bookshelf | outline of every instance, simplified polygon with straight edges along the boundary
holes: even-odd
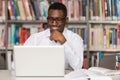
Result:
[[[4,1],[5,13],[5,19],[3,20],[1,20],[0,24],[4,24],[5,28],[5,32],[7,32],[3,35],[7,35],[5,37],[4,46],[0,46],[1,47],[0,50],[5,50],[6,58],[7,56],[6,65],[7,65],[6,68],[9,69],[10,69],[11,63],[11,57],[13,50],[13,45],[18,45],[18,44],[14,43],[8,43],[12,41],[8,41],[11,40],[15,40],[11,38],[14,37],[12,34],[13,31],[9,31],[13,25],[15,28],[15,26],[19,27],[16,25],[20,25],[20,27],[24,27],[26,25],[37,25],[37,27],[39,27],[38,25],[40,25],[42,23],[46,24],[47,22],[45,18],[43,18],[47,16],[42,17],[42,21],[41,18],[40,19],[38,15],[40,14],[36,14],[37,18],[33,18],[36,16],[34,14],[32,20],[31,17],[32,15],[29,17],[24,18],[25,16],[27,14],[20,14],[23,15],[24,15],[24,17],[22,16],[22,17],[19,15],[21,11],[17,11],[16,8],[22,7],[19,4],[21,4],[22,1],[24,1],[29,2],[30,0],[0,0],[0,1]],[[75,15],[70,17],[70,20],[68,24],[67,25],[69,29],[72,29],[73,27],[74,31],[77,27],[78,29],[80,28],[84,29],[85,27],[87,30],[88,23],[87,19],[86,15],[87,17],[86,11],[88,10],[84,10],[85,14],[81,15],[81,16],[79,15],[80,18],[77,18],[78,15],[76,14],[77,10],[74,10]],[[66,2],[68,5],[68,1],[72,6],[72,3],[75,3],[73,4],[75,8],[76,6],[75,4],[77,4],[78,7],[79,6],[78,3],[77,2],[79,1],[74,1],[70,0],[72,1],[64,0],[58,0],[61,1],[65,4]],[[86,43],[85,52],[87,56],[88,53],[87,44]],[[88,5],[86,5],[87,3],[88,2],[83,2],[85,4],[81,7],[85,6],[84,7]],[[41,2],[45,0],[33,0],[36,1]],[[51,2],[51,3],[55,1],[53,0],[47,0]],[[26,7],[28,8],[32,8],[31,7],[31,4],[29,4],[30,7]],[[68,15],[70,15],[70,12],[72,15],[72,13],[70,10]],[[18,6],[16,4],[17,1],[19,3]],[[25,3],[23,3],[23,7],[25,7],[25,5],[24,5]],[[81,0],[80,4],[81,3],[82,5],[82,0]],[[11,12],[10,10],[13,8],[13,9]],[[14,16],[12,15],[10,14],[14,14]],[[87,40],[89,39],[87,39],[86,42],[88,42]],[[31,3],[33,3],[32,1]],[[20,8],[19,10],[21,10]],[[17,14],[18,12],[18,16]],[[87,34],[86,37],[87,38]],[[19,46],[20,45],[21,45],[20,43]],[[41,4],[42,6],[42,3]],[[70,8],[70,5],[69,6]]]
[[[118,0],[89,0],[89,30],[90,31],[89,34],[89,52],[91,59],[91,66],[102,66],[108,68],[115,69],[116,61],[115,63],[116,59],[117,58],[115,57],[120,55],[119,38],[119,26],[120,28],[119,23],[120,23],[119,20],[119,9],[120,11],[119,5],[118,7],[120,1]],[[109,58],[107,57],[111,57],[111,61]],[[109,64],[109,66],[105,66],[107,64]],[[111,63],[111,65],[113,66],[109,67]],[[105,59],[106,57],[106,61]],[[104,62],[104,65],[103,64]]]
[[[44,3],[46,3],[47,5],[46,5],[46,9],[45,9],[46,13],[48,12],[46,11],[50,3],[53,3],[54,1],[59,1],[65,4],[67,7],[68,8],[68,17],[69,17],[69,23],[66,25],[71,30],[75,32],[75,31],[79,31],[80,36],[82,36],[83,39],[84,39],[84,44],[85,44],[85,51],[84,52],[86,57],[87,57],[87,66],[86,67],[89,68],[90,66],[94,65],[94,63],[92,61],[93,58],[92,58],[94,54],[98,55],[99,52],[102,52],[103,54],[107,54],[107,53],[115,53],[116,54],[120,53],[120,48],[119,47],[115,47],[115,48],[104,48],[104,46],[102,44],[103,44],[103,40],[102,40],[103,38],[98,36],[103,36],[104,37],[103,35],[101,35],[101,32],[103,34],[103,30],[102,30],[105,27],[106,28],[107,25],[109,27],[109,26],[113,28],[116,28],[116,26],[118,26],[118,28],[120,27],[119,24],[120,24],[120,21],[119,21],[119,14],[117,14],[118,13],[120,8],[117,6],[118,5],[117,2],[118,0],[46,0],[46,2],[44,2],[44,0],[31,0],[31,1],[33,1],[33,2],[31,2],[31,3],[29,2],[30,0],[0,0],[0,3],[1,1],[4,1],[4,4],[5,4],[4,9],[5,9],[5,18],[2,19],[0,18],[0,25],[4,25],[5,26],[5,31],[6,33],[5,33],[6,36],[5,36],[5,40],[3,42],[4,43],[4,46],[0,46],[0,49],[1,51],[4,50],[6,54],[6,56],[8,57],[8,54],[10,56],[13,50],[13,48],[12,45],[16,45],[16,43],[13,44],[12,43],[9,43],[9,37],[11,35],[11,33],[9,34],[9,26],[11,28],[11,26],[18,26],[19,25],[20,27],[27,28],[29,27],[30,30],[30,27],[36,28],[37,25],[37,28],[40,28],[40,25],[42,23],[46,24],[48,22],[46,21],[46,16],[48,16],[44,13],[44,15],[42,16],[42,18],[39,18],[39,14],[33,14],[35,10],[33,9],[34,7],[32,7],[33,6],[33,4],[31,4],[31,3],[34,3],[34,1],[37,1],[42,3],[39,3],[40,4],[43,5]],[[16,2],[20,4],[22,3],[22,1],[26,1],[26,2],[30,3],[29,5],[27,5],[29,10],[25,10],[28,11],[29,16],[25,17],[26,16],[26,14],[21,13],[22,10],[21,10],[22,8],[18,10],[21,10],[21,11],[16,11],[17,12],[13,11],[14,14],[17,14],[18,13],[18,15],[14,16],[13,15],[11,16],[10,9],[15,7],[15,9],[21,7],[20,5],[16,5]],[[82,31],[83,32],[83,30],[82,29],[86,29],[87,30],[86,33],[84,33],[87,36],[81,35],[80,31]],[[99,35],[94,35],[97,36],[95,38],[91,38],[91,35],[94,33],[95,34],[95,33]],[[95,41],[93,41],[93,43],[95,43],[95,45],[91,46],[92,43],[92,39],[94,39]],[[9,61],[11,59],[9,58],[9,60],[6,60],[7,65],[8,64],[8,61],[11,64]],[[26,3],[22,4],[23,10],[25,6],[24,5]],[[114,3],[114,6],[116,3],[117,5],[115,6],[116,9],[114,9],[113,4]],[[117,10],[115,15],[115,13],[114,10]],[[29,10],[33,10],[30,13]],[[95,63],[95,64],[99,64],[99,63]],[[12,1],[14,4],[11,3]],[[93,33],[90,32],[93,31]],[[14,1],[16,1],[15,3]],[[112,3],[110,1],[112,1]],[[13,5],[11,6],[11,4]],[[109,8],[111,6],[111,8]],[[74,9],[74,7],[76,8]],[[21,15],[19,15],[21,13]],[[10,39],[12,39],[11,37]],[[9,46],[9,44],[11,45]],[[120,46],[117,44],[118,46]],[[6,68],[8,68],[7,66]],[[14,7],[11,7],[14,6]],[[27,24],[27,27],[26,27]],[[29,26],[32,25],[32,26]],[[99,66],[99,65],[96,65]],[[114,42],[114,40],[113,41]]]

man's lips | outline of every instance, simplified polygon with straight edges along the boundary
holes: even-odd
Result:
[[[50,29],[54,30],[58,30],[58,27],[53,27]]]

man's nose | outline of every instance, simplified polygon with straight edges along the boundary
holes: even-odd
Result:
[[[57,21],[55,19],[52,23],[53,25],[57,25]]]

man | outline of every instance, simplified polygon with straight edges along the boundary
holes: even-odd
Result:
[[[65,49],[65,66],[67,69],[69,65],[71,67],[75,70],[82,68],[83,62],[83,41],[80,36],[76,34],[71,31],[67,30],[67,28],[65,28],[65,24],[68,22],[67,11],[66,6],[61,3],[56,2],[56,3],[51,4],[48,10],[48,15],[47,19],[49,28],[48,29],[38,33],[31,35],[25,43],[24,45],[29,45],[33,46],[32,45],[36,46],[43,45],[48,45],[52,46],[59,45],[64,45]]]

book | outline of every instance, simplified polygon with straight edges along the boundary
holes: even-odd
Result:
[[[112,5],[111,0],[105,0],[106,6],[106,12],[105,10],[106,14],[105,12],[106,20],[111,20],[111,15],[112,17],[111,10],[111,3]]]
[[[116,66],[115,66],[118,71],[120,68],[120,56],[116,56]]]
[[[37,20],[41,20],[41,14],[39,5],[37,0],[34,0],[33,2],[36,15],[37,19]]]
[[[89,3],[89,12],[90,20],[92,20],[93,14],[93,0],[90,0]]]
[[[12,5],[12,1],[8,1],[8,7],[9,15],[11,20],[15,19],[14,15],[13,17]]]
[[[116,8],[117,8],[116,12],[117,16],[117,20],[120,20],[120,5],[119,7],[120,3],[120,0],[116,0]]]
[[[12,15],[14,16],[14,20],[17,20],[17,16],[18,16],[15,5],[13,0],[10,0],[11,8],[12,8],[12,12],[13,14]]]
[[[93,13],[96,21],[97,19],[98,21],[98,0],[93,0],[93,4],[94,2],[93,7]]]
[[[119,80],[120,78],[120,70],[113,70],[101,67],[91,67],[88,69],[81,69],[74,71],[71,72],[65,75],[65,79],[68,80]]]
[[[87,70],[91,71],[102,74],[103,75],[109,76],[120,75],[120,70],[113,70],[101,67],[91,67]]]
[[[0,0],[0,6],[1,4],[0,9],[0,21],[2,18],[2,6],[3,8],[2,4],[2,0]]]
[[[81,68],[86,69],[87,69],[87,56],[85,54],[83,61],[83,67]]]
[[[20,16],[21,20],[26,20],[25,12],[24,9],[23,5],[22,0],[17,0],[18,7],[20,12]]]
[[[38,1],[39,6],[41,14],[42,20],[46,20],[48,15],[47,16],[48,5],[49,5],[47,1]]]
[[[112,16],[112,20],[116,20],[117,16],[116,18],[116,3],[115,5],[116,1],[117,0],[111,0],[111,10]]]
[[[5,35],[5,25],[2,25],[1,23],[0,28],[0,47],[3,47],[4,46],[4,42],[6,41],[4,41]]]
[[[2,5],[3,3],[2,8],[2,20],[5,20],[5,2],[6,1],[2,0]]]
[[[105,0],[101,0],[101,8],[102,8],[101,12],[101,16],[102,20],[105,20],[105,11],[106,5]]]
[[[86,20],[86,16],[87,12],[86,14],[87,6],[87,0],[82,0],[82,20]]]
[[[20,20],[20,12],[18,6],[18,4],[16,0],[13,0],[14,5],[17,16],[17,20]]]
[[[27,20],[32,20],[32,17],[30,11],[28,0],[22,0],[23,4],[24,12],[25,10],[25,15]]]
[[[37,19],[36,18],[35,13],[33,7],[33,6],[30,0],[28,0],[29,7],[30,9],[30,13],[32,17],[33,20]]]

